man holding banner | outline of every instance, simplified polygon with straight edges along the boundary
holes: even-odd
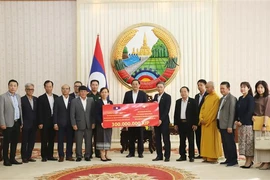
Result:
[[[138,139],[138,143],[137,147],[138,155],[139,158],[143,158],[143,153],[144,149],[143,144],[143,137],[144,127],[128,127],[129,150],[129,154],[126,156],[127,158],[134,157],[135,155],[135,143],[136,139]],[[147,97],[146,93],[140,90],[139,89],[140,85],[140,81],[136,79],[135,79],[131,82],[132,90],[127,92],[126,92],[124,97],[123,104],[140,103],[146,103],[147,101]]]

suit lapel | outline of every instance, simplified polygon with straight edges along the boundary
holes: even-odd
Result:
[[[80,98],[77,98],[77,100],[79,105],[79,107],[80,105],[83,110],[84,111],[85,111],[82,103]]]
[[[64,97],[62,96],[60,96],[61,100],[59,100],[63,103],[62,104],[65,108],[66,110],[68,107],[67,108],[64,101]]]

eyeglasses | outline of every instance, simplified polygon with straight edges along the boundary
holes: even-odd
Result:
[[[81,86],[75,86],[73,87],[79,88]]]
[[[29,91],[34,91],[34,89],[25,89]]]

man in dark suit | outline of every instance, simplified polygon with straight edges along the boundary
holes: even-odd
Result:
[[[38,124],[37,113],[37,97],[33,96],[34,90],[34,85],[28,82],[25,86],[26,95],[21,98],[22,108],[22,115],[24,120],[24,124],[22,130],[22,138],[21,151],[21,155],[23,163],[33,162],[37,161],[31,158],[33,149],[35,144],[36,133]]]
[[[138,139],[138,143],[137,147],[138,155],[139,158],[143,158],[143,153],[144,149],[143,144],[143,137],[144,127],[130,127],[128,128],[129,144],[129,154],[126,156],[127,158],[136,156],[135,155],[135,143],[136,139]],[[123,104],[136,103],[146,103],[147,101],[147,97],[146,93],[140,90],[139,91],[140,84],[139,80],[135,79],[134,79],[131,84],[132,86],[132,90],[125,93]]]
[[[100,93],[98,92],[99,88],[99,81],[95,79],[94,79],[90,81],[90,90],[91,90],[87,95],[87,97],[92,97],[95,102],[95,103],[100,99],[101,99]],[[96,128],[94,128],[92,132],[92,137],[94,141],[93,142],[93,148],[92,148],[90,157],[92,158],[93,151],[94,153],[95,151],[95,157],[99,158],[101,157],[100,155],[100,151],[96,149],[96,140],[98,135],[97,134]],[[93,149],[94,147],[94,151]]]
[[[93,99],[94,98],[87,98],[87,87],[82,85],[79,89],[80,95],[80,97],[72,100],[71,105],[70,113],[71,123],[72,126],[75,131],[76,151],[76,157],[77,157],[76,161],[78,162],[82,160],[82,144],[84,138],[85,146],[85,152],[84,157],[86,161],[90,161],[91,159],[90,158],[92,146],[92,130],[95,126],[95,103]]]
[[[155,134],[156,148],[157,156],[153,161],[163,160],[162,146],[161,139],[161,134],[163,139],[165,152],[164,157],[165,155],[165,162],[167,162],[170,160],[171,148],[170,136],[169,127],[170,120],[169,118],[169,114],[171,103],[171,96],[168,94],[164,92],[165,87],[165,83],[163,82],[158,82],[156,86],[156,88],[158,92],[154,97],[153,101],[155,101],[159,103],[159,118],[160,116],[159,125],[155,127],[154,126]]]
[[[197,109],[195,99],[190,98],[189,95],[189,88],[185,86],[184,86],[180,89],[181,97],[183,98],[181,98],[176,101],[174,117],[174,126],[176,130],[178,130],[180,138],[180,145],[179,150],[180,158],[176,160],[179,161],[186,161],[186,138],[188,139],[189,149],[189,160],[190,162],[194,162],[194,131],[197,129],[198,121]]]
[[[54,144],[55,132],[53,122],[53,108],[54,102],[55,100],[58,96],[52,93],[53,87],[53,82],[47,79],[44,83],[44,88],[46,92],[38,98],[38,112],[39,128],[41,131],[41,152],[42,162],[46,162],[48,160],[56,161],[57,159],[53,157],[54,148]]]
[[[3,145],[3,155],[4,163],[2,163],[6,166],[10,166],[13,164],[23,164],[15,159],[18,140],[20,129],[23,125],[23,120],[21,108],[21,98],[16,92],[18,88],[18,82],[13,79],[8,82],[8,92],[5,93],[0,96],[0,127],[3,131],[3,138],[4,136]],[[10,145],[10,158],[8,158],[9,147]]]
[[[80,81],[75,81],[74,84],[74,91],[72,94],[71,92],[69,96],[73,98],[75,98],[79,97],[79,87],[82,86],[82,82]]]
[[[219,111],[218,109],[217,120],[217,125],[220,131],[221,136],[222,140],[223,149],[226,160],[225,162],[221,162],[220,164],[224,164],[228,167],[230,166],[234,166],[238,164],[237,159],[237,153],[236,146],[234,138],[233,130],[235,117],[236,104],[237,100],[230,92],[230,83],[225,81],[220,84],[220,91],[223,96],[220,100]]]
[[[202,79],[201,79],[197,81],[198,90],[200,91],[199,93],[195,95],[195,99],[197,107],[198,116],[199,116],[201,108],[204,102],[205,97],[209,94],[206,91],[206,84],[207,84],[206,80]],[[194,159],[198,159],[203,158],[200,156],[200,152],[201,136],[201,125],[198,125],[196,132],[195,130],[196,138],[196,144],[198,149],[198,153],[199,155]],[[199,117],[198,118],[199,120]]]
[[[66,160],[71,161],[75,161],[72,157],[72,151],[73,143],[74,131],[71,125],[70,116],[70,105],[73,98],[70,95],[69,97],[70,87],[66,84],[61,87],[62,94],[63,95],[55,99],[53,112],[54,128],[58,133],[58,148],[59,162],[63,162],[64,160],[64,140],[66,137]]]

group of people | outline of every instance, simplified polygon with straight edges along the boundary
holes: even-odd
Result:
[[[37,161],[31,157],[35,142],[37,129],[40,129],[41,141],[41,151],[42,163],[49,160],[63,162],[64,158],[68,161],[79,161],[83,158],[87,161],[91,161],[93,154],[102,161],[112,161],[107,152],[111,146],[112,129],[103,127],[102,105],[113,104],[109,99],[109,89],[103,86],[98,93],[99,80],[90,81],[91,91],[79,81],[74,82],[74,93],[70,93],[70,87],[66,84],[61,87],[62,96],[53,95],[53,82],[49,80],[44,82],[45,93],[37,98],[33,96],[34,85],[30,83],[25,84],[26,95],[21,98],[17,93],[18,84],[17,80],[9,80],[8,85],[8,91],[0,96],[0,126],[3,131],[4,140],[3,149],[4,166],[8,166]],[[229,166],[234,166],[238,164],[234,130],[238,126],[239,154],[246,156],[246,163],[240,168],[250,168],[253,164],[253,160],[261,162],[260,169],[270,169],[270,150],[259,150],[254,147],[254,138],[266,132],[268,124],[267,120],[270,115],[270,106],[268,86],[265,81],[258,81],[255,86],[255,96],[253,96],[252,88],[248,82],[241,82],[240,89],[242,96],[237,100],[230,92],[230,83],[225,81],[220,84],[221,99],[217,94],[213,82],[201,79],[197,82],[199,93],[193,98],[189,97],[189,88],[185,86],[180,88],[181,99],[176,100],[174,112],[174,128],[178,131],[180,140],[178,161],[187,161],[186,140],[188,138],[188,157],[190,162],[194,162],[195,158],[203,158],[204,163],[218,163],[218,158],[222,156],[222,148],[226,159],[222,164]],[[156,87],[157,93],[151,101],[159,103],[159,124],[154,128],[157,157],[152,160],[169,162],[171,154],[170,129],[169,130],[170,119],[169,114],[171,106],[171,96],[165,92],[165,82],[157,82]],[[143,158],[144,145],[143,139],[144,127],[128,127],[129,152],[127,158],[135,157],[135,142],[137,142],[138,157]],[[125,93],[123,104],[134,103],[144,103],[148,101],[147,94],[140,90],[140,81],[135,79],[131,82],[132,90]],[[22,137],[21,152],[22,162],[18,162],[15,158],[20,129],[22,129]],[[253,124],[257,116],[263,117],[264,121],[262,127],[254,132]],[[55,135],[58,131],[58,159],[53,156]],[[76,143],[76,159],[73,159],[73,143],[74,139]],[[199,155],[195,157],[195,139]],[[85,153],[82,155],[82,146],[85,141]],[[66,139],[66,150],[64,153],[64,139]],[[94,152],[92,145],[92,137],[94,141]],[[10,156],[8,153],[10,144]],[[162,139],[164,144],[162,147]]]

